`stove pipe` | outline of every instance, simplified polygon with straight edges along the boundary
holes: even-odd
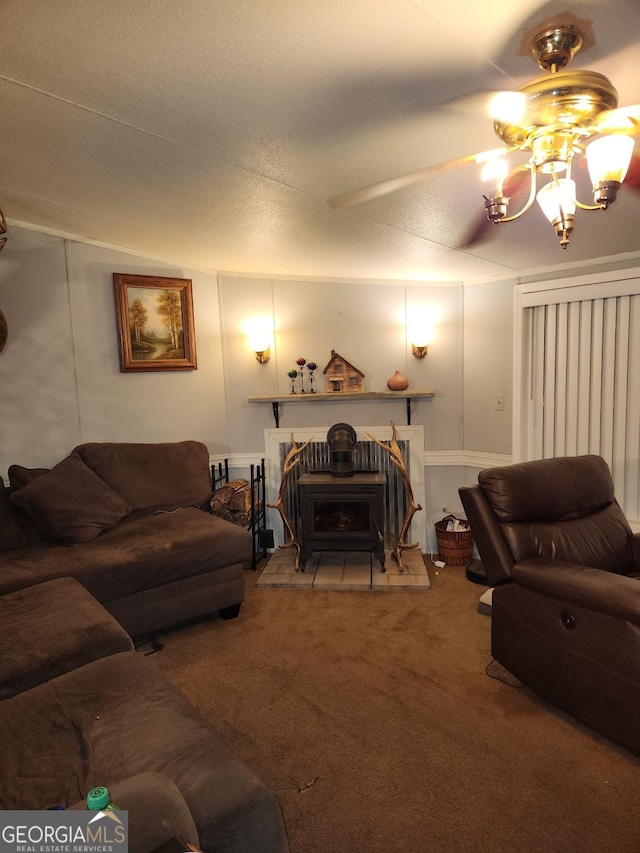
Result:
[[[330,468],[330,474],[334,477],[349,477],[354,475],[353,455],[356,442],[356,432],[351,425],[344,423],[338,423],[331,427],[327,435],[327,441],[329,446]]]

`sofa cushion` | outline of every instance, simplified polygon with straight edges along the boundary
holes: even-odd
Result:
[[[22,508],[54,537],[61,540],[66,546],[93,539],[102,531],[114,525],[130,512],[130,508],[120,496],[102,480],[76,455],[72,454],[49,471],[33,479],[26,485],[11,494],[12,503]]]
[[[25,544],[26,540],[25,535],[10,504],[9,493],[5,487],[2,479],[0,476],[0,552],[8,551]]]
[[[9,469],[10,488],[12,493],[22,488],[27,485],[33,480],[49,472],[49,468],[28,468],[18,465],[11,465]]]
[[[73,576],[102,603],[179,580],[242,562],[251,558],[252,542],[249,532],[235,525],[195,508],[184,508],[172,513],[160,513],[149,517],[123,521],[91,541],[67,548],[55,543],[46,547],[19,548],[3,554],[0,563],[0,595],[57,577]]]
[[[196,505],[201,507],[208,503],[212,493],[208,451],[206,445],[196,441],[183,441],[171,443],[139,444],[133,443],[89,443],[77,446],[74,450],[90,468],[130,505],[134,514],[150,513],[158,509],[173,510],[177,508]]]
[[[12,503],[12,509],[18,523],[26,538],[28,543],[51,543],[56,541],[43,526],[34,519],[23,509]],[[49,468],[28,468],[14,464],[9,467],[8,471],[10,486],[10,495],[24,487],[34,479],[48,473]]]
[[[133,642],[126,632],[98,601],[75,580],[69,577],[64,577],[36,585],[0,597],[0,623],[4,629],[0,632],[0,700],[3,700],[63,673],[105,656],[133,649]]]

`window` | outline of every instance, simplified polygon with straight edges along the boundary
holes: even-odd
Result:
[[[640,437],[640,276],[621,271],[607,275],[587,276],[581,279],[521,288],[516,337],[521,342],[520,363],[516,368],[516,380],[519,386],[515,399],[517,408],[514,441],[520,443],[514,461],[593,453],[602,456],[611,468],[617,498],[629,520],[640,521],[640,464],[638,458]]]

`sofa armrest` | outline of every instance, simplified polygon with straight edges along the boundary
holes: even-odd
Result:
[[[640,580],[568,561],[535,558],[516,563],[512,569],[512,579],[516,584],[538,593],[552,597],[569,605],[574,605],[626,620],[640,625]]]
[[[161,773],[149,772],[133,776],[108,786],[112,801],[121,809],[128,811],[128,853],[150,853],[175,836],[196,848],[199,847],[198,833],[190,811],[180,791],[173,781]],[[81,802],[68,807],[75,810],[86,810],[85,802]]]

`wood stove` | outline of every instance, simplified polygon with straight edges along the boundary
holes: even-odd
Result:
[[[336,550],[371,551],[380,563],[382,571],[385,571],[384,558],[385,490],[387,479],[386,474],[378,472],[358,472],[348,477],[336,477],[327,472],[309,472],[301,475],[297,482],[301,512],[300,523],[300,565],[302,570],[314,550]]]

